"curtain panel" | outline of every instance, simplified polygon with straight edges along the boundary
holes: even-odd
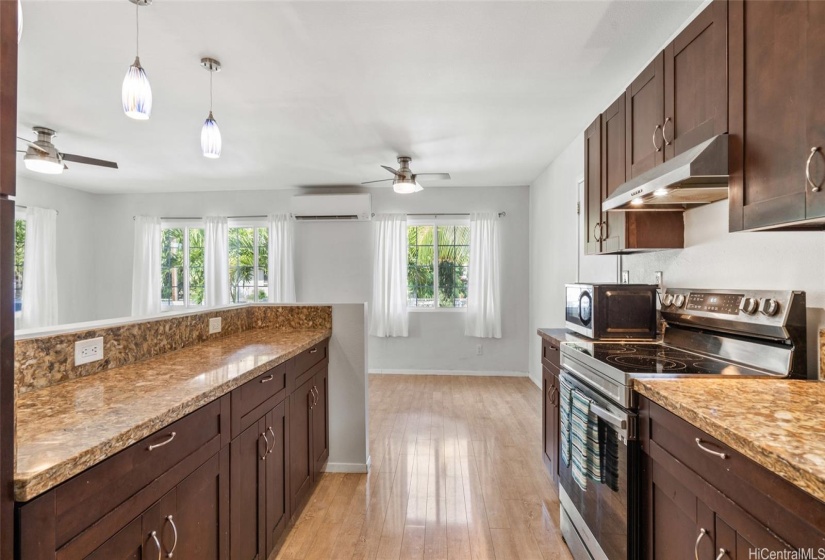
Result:
[[[136,216],[134,220],[135,224],[132,290],[132,316],[142,316],[156,314],[161,311],[161,222],[159,217]]]
[[[224,306],[230,304],[229,267],[228,234],[228,219],[224,217],[205,217],[204,222],[205,229],[204,236],[204,302],[206,307]]]
[[[294,221],[289,214],[273,214],[268,217],[269,233],[268,260],[268,280],[269,286],[268,301],[272,303],[292,303],[296,302],[294,258]]]
[[[468,277],[468,301],[465,328],[465,336],[484,338],[501,338],[500,254],[499,223],[497,215],[492,213],[473,213],[470,217],[470,259]]]
[[[407,262],[408,240],[406,214],[387,214],[375,216],[373,227],[373,276],[372,299],[370,313],[370,334],[379,337],[408,337],[407,284]]]
[[[26,210],[26,231],[24,251],[24,264],[22,294],[21,328],[34,328],[54,325],[58,323],[57,258],[57,211],[50,209],[30,207]]]

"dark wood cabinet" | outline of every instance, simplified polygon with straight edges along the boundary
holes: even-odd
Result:
[[[662,134],[662,125],[664,121],[664,54],[660,53],[640,74],[628,87],[626,91],[626,171],[628,180],[642,174],[664,161],[664,140]]]
[[[310,377],[290,395],[289,416],[289,455],[290,506],[293,510],[298,508],[308,493],[311,486],[314,473],[313,455],[311,446],[312,424],[312,406],[314,399],[314,378]]]
[[[247,428],[231,442],[231,467],[232,471],[231,506],[231,543],[233,560],[261,560],[266,558],[266,525],[265,521],[266,493],[266,466],[264,460],[267,448],[264,438],[266,432],[265,419],[262,418]]]
[[[319,476],[322,468],[326,464],[329,454],[328,419],[328,370],[325,366],[315,375],[314,379],[315,399],[312,408],[312,441],[314,477]]]
[[[162,530],[166,540],[168,531],[172,529],[172,545],[169,549],[169,558],[173,557],[172,552],[174,547],[174,558],[194,558],[206,560],[229,560],[230,528],[230,449],[225,447],[177,485],[175,491],[176,513],[174,519],[167,513]]]
[[[730,128],[730,227],[732,231],[769,228],[800,229],[825,227],[825,191],[816,189],[825,183],[825,161],[822,156],[825,140],[820,76],[825,67],[825,15],[820,1],[785,2],[781,1],[734,1],[729,4]]]
[[[290,518],[288,466],[289,457],[288,446],[288,437],[287,404],[284,400],[268,414],[265,419],[268,433],[271,439],[265,462],[265,524],[267,557],[272,552],[279,538],[286,528]]]
[[[584,136],[584,228],[585,254],[590,255],[601,253],[601,245],[602,213],[601,206],[602,202],[601,175],[601,116],[598,116],[586,130]]]
[[[559,477],[559,457],[560,421],[559,394],[560,354],[560,345],[558,341],[552,342],[545,339],[542,343],[542,437],[543,442],[542,449],[544,462],[553,481],[558,483]]]
[[[85,557],[85,560],[144,560],[143,547],[144,543],[141,518],[138,518],[122,529],[99,547],[93,552]]]

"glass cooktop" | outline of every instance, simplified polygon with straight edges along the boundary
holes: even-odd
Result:
[[[565,345],[574,350],[596,359],[625,373],[638,375],[653,374],[692,375],[766,375],[766,373],[706,356],[657,343],[614,343],[602,342],[590,343],[566,342]]]

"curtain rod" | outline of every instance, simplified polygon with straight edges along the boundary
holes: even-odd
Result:
[[[441,216],[458,216],[465,217],[470,216],[470,213],[407,213],[406,216],[434,216],[436,217]],[[501,218],[506,216],[506,212],[499,212],[497,216]]]
[[[205,217],[160,217],[160,220],[165,221],[201,220]],[[227,219],[265,219],[269,216],[263,215],[251,215],[247,216],[227,216]],[[133,220],[137,217],[133,216]]]
[[[15,208],[18,209],[28,209],[28,206],[17,204],[15,204]],[[57,210],[54,211],[59,215],[59,211]]]

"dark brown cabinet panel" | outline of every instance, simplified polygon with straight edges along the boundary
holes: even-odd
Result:
[[[296,511],[306,496],[311,486],[314,470],[313,454],[311,446],[312,420],[313,389],[315,381],[313,376],[306,381],[294,391],[290,397],[289,414],[289,471],[290,507],[292,511]]]
[[[687,26],[664,51],[665,118],[662,124],[665,155],[665,159],[669,159],[717,135],[728,131],[727,58],[727,0],[715,0]]]
[[[558,378],[560,371],[560,352],[558,343],[554,344],[544,339],[542,346],[542,389],[543,393],[542,420],[543,460],[553,481],[557,483],[559,476],[559,457],[560,419]]]
[[[316,374],[314,379],[315,399],[312,408],[312,443],[314,468],[315,478],[319,475],[329,456],[328,415],[328,369],[325,367]]]
[[[662,134],[662,125],[664,121],[664,56],[661,52],[626,89],[626,168],[628,180],[645,172],[664,161],[664,140]]]
[[[265,518],[265,525],[267,548],[267,556],[272,552],[278,539],[285,529],[289,521],[290,513],[289,505],[288,452],[289,439],[286,402],[282,402],[266,416],[267,433],[271,439],[265,462],[265,504],[266,509]]]
[[[266,467],[264,461],[267,448],[264,437],[266,430],[264,418],[250,426],[231,442],[231,468],[232,472],[231,505],[231,539],[233,560],[252,560],[265,558],[266,537],[265,532],[265,485]]]
[[[601,250],[602,213],[601,208],[602,201],[601,176],[601,116],[598,116],[586,130],[584,136],[584,225],[585,255],[598,254]]]
[[[89,555],[85,557],[85,560],[144,560],[143,549],[144,542],[141,520],[142,519],[138,518],[117,533]]]
[[[731,231],[766,228],[825,228],[821,220],[805,223],[806,219],[821,218],[825,210],[821,194],[813,189],[825,180],[825,163],[822,158],[823,138],[823,115],[820,77],[810,73],[823,71],[825,20],[820,2],[736,1],[729,4],[730,128],[731,135],[730,172],[730,227]],[[809,183],[806,171],[810,173],[813,188]]]
[[[611,195],[626,181],[626,118],[625,95],[624,93],[602,114],[601,167],[602,175],[600,204]],[[625,230],[625,212],[609,212],[602,215],[602,245],[601,252],[615,252],[624,248],[626,243]]]
[[[173,541],[168,557],[186,558],[196,558],[200,560],[228,560],[230,556],[229,552],[230,534],[229,528],[230,512],[230,450],[225,446],[221,451],[183,480],[176,488],[176,513],[173,519],[168,513],[163,521],[163,538],[167,539],[167,534],[171,529]]]

